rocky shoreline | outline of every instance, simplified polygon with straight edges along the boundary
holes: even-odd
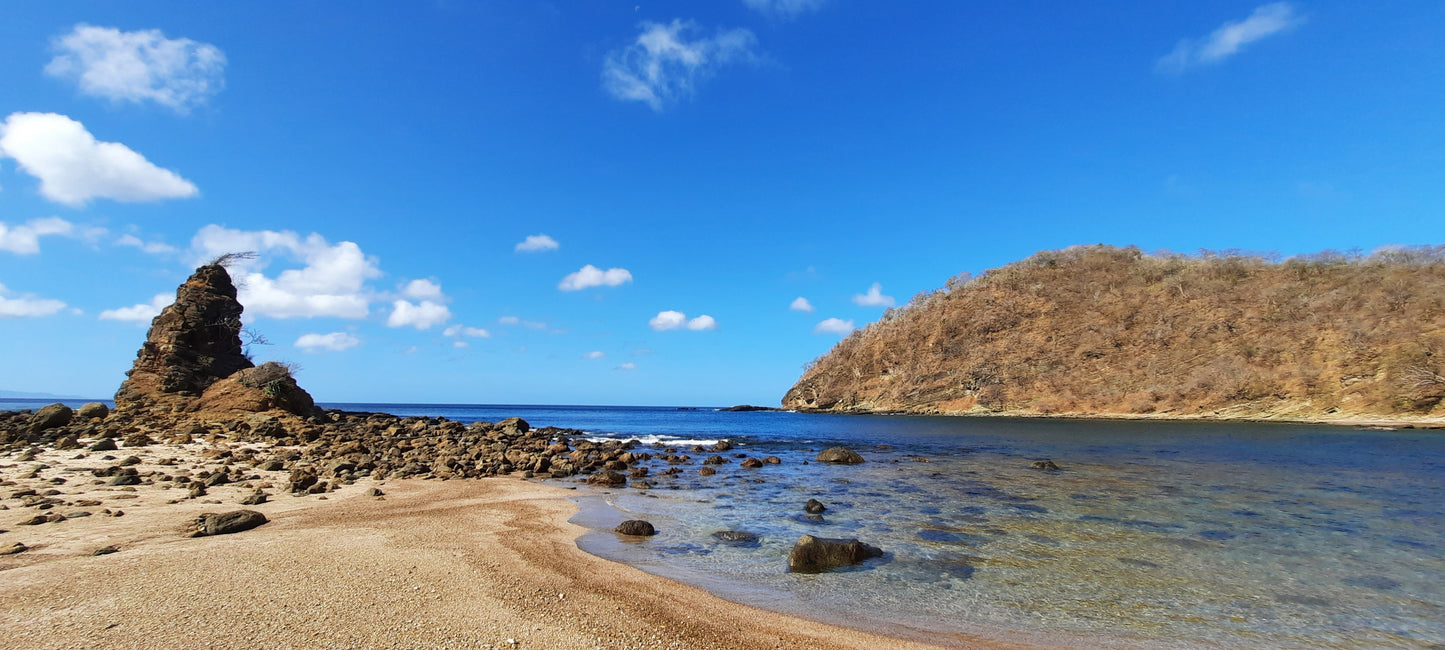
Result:
[[[668,479],[672,488],[698,454],[698,476],[710,476],[734,460],[743,472],[780,462],[776,457],[723,456],[732,446],[724,440],[710,446],[641,448],[639,441],[589,440],[582,431],[552,427],[534,428],[520,418],[464,423],[448,419],[320,409],[282,363],[253,364],[241,343],[241,304],[222,260],[201,267],[178,288],[176,301],[154,319],[131,370],[115,395],[115,410],[97,402],[74,409],[58,403],[37,410],[0,412],[0,450],[17,462],[1,468],[0,486],[17,487],[9,496],[20,507],[42,512],[23,523],[35,525],[65,521],[62,511],[101,503],[82,494],[98,486],[123,490],[152,485],[182,496],[169,499],[171,504],[190,500],[222,504],[210,492],[228,485],[228,501],[247,506],[261,505],[279,494],[323,495],[366,481],[476,479],[517,475],[526,479],[575,479],[599,487],[649,489]],[[238,531],[266,523],[260,514],[239,511],[202,516],[187,530],[213,535],[222,522],[246,522]],[[856,454],[833,461],[829,451],[819,455],[819,462],[862,462]],[[20,487],[16,478],[42,484]],[[810,549],[831,541],[812,539]],[[644,529],[641,522],[621,534]],[[849,564],[862,557],[852,552]]]

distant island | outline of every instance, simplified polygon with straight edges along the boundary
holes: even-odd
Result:
[[[853,333],[811,364],[781,402],[786,409],[822,412],[1244,419],[1445,425],[1445,246],[1387,249],[1366,257],[1329,252],[1277,261],[1239,253],[1147,254],[1138,249],[1099,245],[1044,252],[970,278],[964,275],[885,314],[881,320]]]

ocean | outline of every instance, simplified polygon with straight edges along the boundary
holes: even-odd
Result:
[[[944,643],[963,633],[1016,641],[1047,640],[1102,647],[1445,647],[1445,434],[1294,424],[810,415],[782,412],[723,412],[710,408],[479,405],[323,404],[331,408],[490,421],[518,415],[534,425],[583,429],[589,437],[631,439],[694,456],[679,477],[651,476],[652,490],[587,488],[576,479],[548,481],[577,489],[578,522],[592,530],[578,541],[583,550],[702,588],[734,601],[832,623]],[[857,538],[886,550],[885,556],[845,570],[809,576],[787,572],[787,552],[802,534]],[[697,475],[704,456],[690,447],[720,440],[736,445],[714,477]],[[811,462],[818,450],[844,444],[868,459],[862,465],[834,466]],[[641,542],[621,539],[610,528],[631,517],[651,520],[660,533]],[[719,530],[746,530],[760,536],[755,545],[731,546],[712,537]],[[745,470],[734,454],[780,457],[781,464]],[[820,521],[806,516],[802,504],[813,497],[829,506]],[[42,401],[0,400],[0,409],[35,408]],[[1029,465],[1050,458],[1063,469],[1043,472]]]

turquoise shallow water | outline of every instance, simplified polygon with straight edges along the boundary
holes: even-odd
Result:
[[[678,478],[655,476],[666,464],[653,461],[653,490],[579,490],[579,522],[595,529],[578,542],[591,552],[702,587],[737,601],[836,623],[947,642],[953,633],[1066,640],[1089,646],[1218,647],[1445,647],[1445,434],[1272,424],[836,416],[633,408],[347,404],[344,408],[475,420],[520,415],[535,424],[580,428],[597,437],[632,438],[689,452],[695,459]],[[802,534],[862,538],[888,554],[849,570],[817,575],[788,574],[785,560],[793,542]],[[696,474],[706,454],[690,453],[694,441],[733,441],[735,453],[782,458],[782,464],[744,470],[733,457],[713,478]],[[862,452],[868,463],[843,467],[803,462],[834,443]],[[609,531],[622,518],[652,520],[661,533],[640,543],[623,541]],[[710,535],[721,529],[745,529],[762,537],[756,546],[728,546]],[[801,504],[814,497],[830,506],[820,522],[806,519]],[[1030,461],[1050,457],[1065,468],[1057,473],[1029,469]]]

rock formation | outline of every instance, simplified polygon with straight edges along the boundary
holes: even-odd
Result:
[[[317,412],[310,395],[298,386],[285,367],[270,361],[257,368],[244,353],[240,334],[243,309],[229,274],[222,265],[213,263],[200,267],[177,289],[176,300],[154,319],[131,370],[114,397],[118,410],[177,412],[260,412],[275,409],[303,416]]]

